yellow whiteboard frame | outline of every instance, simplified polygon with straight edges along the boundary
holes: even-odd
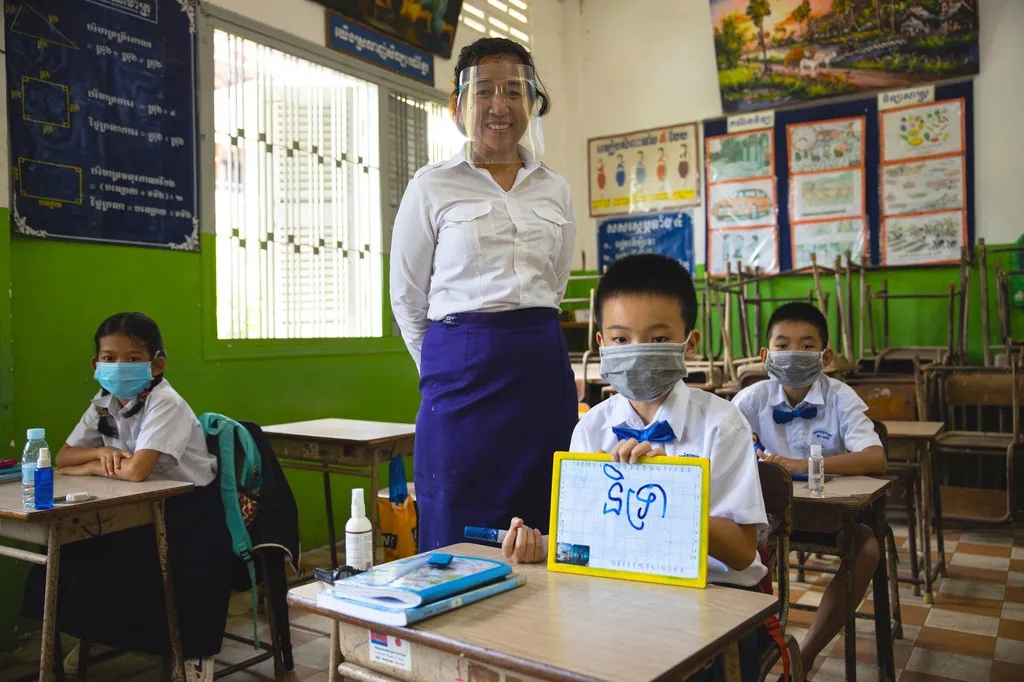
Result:
[[[708,537],[709,529],[710,461],[706,458],[661,456],[641,457],[637,464],[662,464],[700,467],[702,476],[701,513],[702,518],[699,555],[699,572],[697,578],[684,578],[622,570],[595,568],[555,562],[558,542],[558,519],[561,465],[563,461],[612,462],[611,455],[606,453],[583,453],[555,452],[553,464],[551,504],[547,562],[548,571],[592,576],[623,579],[644,582],[688,587],[705,588],[707,584]]]

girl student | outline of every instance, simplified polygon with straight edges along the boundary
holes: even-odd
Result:
[[[191,408],[163,376],[168,359],[157,323],[142,313],[120,313],[105,320],[95,334],[94,376],[101,387],[54,461],[61,476],[99,476],[137,482],[152,478],[190,482],[196,486],[190,493],[166,499],[165,514],[170,564],[187,680],[213,680],[212,656],[220,651],[231,590],[232,548],[217,480],[217,459],[208,451],[203,430]],[[117,649],[168,656],[170,644],[154,527],[143,526],[64,546],[60,564],[57,624],[58,631]],[[46,572],[36,565],[26,587],[23,616],[42,620]],[[71,652],[64,666],[72,667],[78,651]]]

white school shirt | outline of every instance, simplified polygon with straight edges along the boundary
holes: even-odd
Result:
[[[214,481],[218,461],[208,451],[202,428],[193,411],[181,396],[164,380],[153,388],[141,410],[131,417],[121,417],[135,404],[134,400],[124,406],[111,394],[97,394],[66,442],[69,446],[80,448],[112,447],[132,453],[141,450],[154,450],[160,453],[152,474],[163,479],[190,482],[197,486],[205,486]],[[99,430],[100,415],[97,408],[112,415],[118,437],[103,436]]]
[[[757,460],[752,451],[751,431],[745,419],[729,402],[715,395],[688,387],[680,381],[659,408],[652,422],[667,421],[677,436],[676,440],[666,443],[652,443],[653,447],[670,456],[704,457],[710,460],[710,489],[709,512],[710,517],[726,519],[742,525],[756,525],[759,532],[767,528],[767,520],[757,468]],[[581,453],[610,452],[620,440],[612,431],[612,427],[647,428],[625,397],[616,394],[585,413],[575,428],[570,445],[571,451]],[[752,563],[741,571],[735,571],[713,557],[708,557],[707,582],[754,586],[768,573],[755,551]]]
[[[536,307],[558,309],[569,277],[575,240],[575,228],[569,184],[557,173],[521,150],[525,165],[519,171],[512,188],[507,193],[493,179],[486,169],[469,164],[463,151],[445,162],[421,168],[408,184],[395,220],[390,257],[390,293],[393,312],[414,362],[419,367],[423,337],[430,322],[460,312],[497,312]]]
[[[777,424],[773,417],[773,410],[778,407],[792,409],[780,383],[773,379],[763,380],[740,391],[733,399],[733,403],[747,419],[753,431],[769,453],[795,459],[807,459],[810,454],[810,444],[821,444],[824,457],[860,451],[871,446],[881,446],[881,442],[866,412],[867,406],[851,386],[822,374],[814,381],[805,399],[795,407],[817,406],[817,414],[813,419],[795,418],[787,424]]]

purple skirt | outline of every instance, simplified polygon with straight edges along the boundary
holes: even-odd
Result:
[[[465,525],[506,528],[514,515],[532,527],[548,531],[553,452],[567,450],[578,416],[576,387],[556,310],[535,308],[499,313],[460,313],[429,325],[422,348],[420,390],[423,397],[417,418],[414,457],[415,484],[419,517],[419,551],[427,551],[463,541]]]

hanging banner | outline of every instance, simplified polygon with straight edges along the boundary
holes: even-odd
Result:
[[[385,0],[313,0],[347,19],[375,30],[384,36],[397,39],[414,48],[448,59],[452,57],[452,48],[463,4],[462,0],[404,0],[400,2]],[[512,9],[509,13],[510,18],[522,21],[524,29],[526,20],[524,15]]]
[[[17,234],[39,237],[198,251],[195,49],[195,0],[118,2],[114,0],[35,0],[5,4],[9,126],[12,167],[12,223]]]
[[[593,138],[588,141],[590,215],[596,217],[662,210],[675,207],[700,205],[698,191],[699,176],[697,123],[690,123],[665,128],[642,131],[614,137]]]
[[[434,60],[432,55],[424,51],[401,42],[347,19],[341,15],[328,10],[326,14],[327,18],[327,47],[347,54],[402,75],[432,86],[434,85]]]
[[[607,219],[598,224],[598,247],[601,270],[623,256],[646,253],[656,253],[679,260],[692,275],[694,271],[693,222],[692,211],[678,211]]]

